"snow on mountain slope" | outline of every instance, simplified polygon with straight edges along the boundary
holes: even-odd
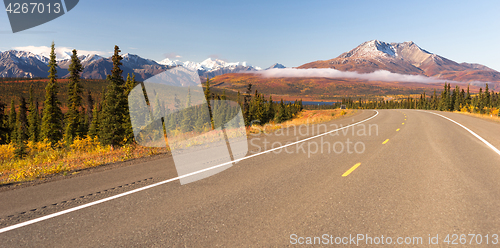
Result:
[[[165,59],[160,61],[157,63],[161,65],[172,66],[178,66],[183,64],[184,63],[179,60],[171,60],[168,58]]]
[[[467,81],[465,82],[481,81],[500,82],[500,73],[484,66],[475,64],[459,63],[435,54],[429,52],[421,48],[413,42],[409,41],[400,43],[388,43],[376,40],[372,40],[363,43],[348,52],[343,53],[338,57],[328,60],[316,61],[305,64],[299,67],[300,69],[315,68],[331,68],[343,71],[353,71],[361,73],[369,73],[381,70],[388,71],[394,73],[414,75],[422,75],[446,80]]]
[[[383,56],[396,57],[397,55],[396,51],[392,45],[388,43],[376,40],[372,40],[363,43],[354,49],[350,51],[339,56],[340,58],[359,57],[364,57],[373,58]]]

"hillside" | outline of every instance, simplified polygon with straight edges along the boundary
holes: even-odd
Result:
[[[395,73],[415,75],[422,75],[447,80],[476,83],[476,81],[500,83],[500,73],[483,65],[466,63],[458,63],[454,61],[432,53],[421,48],[412,41],[400,43],[388,43],[376,40],[365,42],[348,52],[346,52],[333,59],[310,62],[298,67],[299,69],[318,68],[331,68],[343,71],[354,71],[362,73],[368,73],[380,70],[386,70]]]
[[[369,98],[376,97],[381,97],[389,95],[397,95],[420,94],[425,91],[429,96],[435,88],[439,93],[442,89],[444,84],[436,83],[413,83],[373,81],[354,79],[330,78],[268,78],[250,73],[232,73],[218,76],[212,79],[212,87],[234,91],[244,92],[249,83],[253,84],[253,88],[266,95],[275,95],[283,98],[287,100],[301,99],[306,100],[336,100],[345,97],[353,97],[351,98],[365,97]],[[480,87],[471,85],[470,92],[478,92]],[[461,89],[468,86],[465,84],[460,84]]]

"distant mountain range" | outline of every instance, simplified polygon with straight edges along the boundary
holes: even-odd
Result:
[[[302,69],[311,68],[333,68],[342,71],[354,71],[362,73],[367,73],[379,70],[386,70],[394,73],[416,75],[421,75],[440,79],[464,82],[472,82],[476,81],[489,82],[500,82],[500,72],[479,64],[459,63],[422,49],[418,45],[411,41],[400,43],[388,43],[376,40],[372,40],[363,43],[350,51],[330,60],[316,61],[297,67]]]
[[[135,73],[137,80],[144,80],[175,66],[183,66],[198,71],[201,77],[213,77],[228,73],[233,73],[263,70],[259,67],[255,67],[250,65],[245,62],[238,62],[230,63],[222,60],[209,58],[200,63],[192,62],[188,61],[184,62],[177,60],[173,61],[166,59],[159,62],[150,59],[146,59],[136,55],[127,53],[123,55],[122,68],[124,75]],[[21,51],[11,50],[0,53],[0,77],[19,77],[23,78],[48,77],[48,65],[49,58],[26,51]],[[111,58],[105,58],[95,54],[88,54],[79,56],[83,66],[82,78],[91,79],[105,79],[110,72],[112,67],[112,63]],[[58,62],[58,76],[63,78],[68,76],[68,70],[70,63],[70,59],[66,56]],[[282,64],[274,64],[271,68],[285,68]]]
[[[479,85],[489,82],[496,84],[496,88],[500,88],[500,72],[479,64],[459,63],[422,49],[418,45],[411,41],[399,43],[388,43],[376,40],[372,40],[363,43],[355,48],[332,59],[309,62],[295,69],[322,68],[331,68],[341,71],[352,71],[360,73],[369,73],[380,70],[406,75],[419,75],[444,80],[457,81]],[[209,58],[200,63],[166,59],[158,62],[150,59],[143,58],[137,55],[127,53],[122,56],[124,76],[128,73],[135,73],[137,80],[144,80],[175,66],[183,66],[191,69],[198,70],[200,77],[208,77],[213,78],[217,76],[231,73],[236,74],[246,72],[255,72],[285,68],[285,66],[277,63],[265,69],[250,65],[245,62],[227,62],[217,59]],[[48,58],[31,52],[10,50],[0,53],[0,77],[23,77],[28,78],[48,76],[47,68]],[[82,78],[103,79],[110,73],[112,66],[111,58],[105,58],[95,54],[80,55],[81,62],[85,68],[82,74]],[[62,59],[58,61],[58,77],[67,77],[70,62],[68,54],[64,54]]]
[[[412,41],[400,43],[388,43],[376,40],[372,40],[363,43],[351,50],[329,60],[323,60],[307,63],[296,68],[289,68],[278,71],[274,69],[252,73],[234,73],[222,75],[213,78],[213,84],[224,89],[243,92],[247,84],[251,83],[256,90],[267,95],[275,95],[286,100],[302,99],[331,101],[346,97],[378,96],[420,94],[426,91],[428,95],[436,89],[440,90],[444,82],[456,84],[463,88],[470,84],[470,92],[478,92],[481,86],[484,90],[485,83],[489,83],[489,90],[500,91],[500,72],[479,64],[459,63],[430,52],[421,48]]]

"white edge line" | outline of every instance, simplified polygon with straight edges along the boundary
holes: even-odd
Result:
[[[443,115],[432,112],[427,111],[417,110],[418,111],[429,113],[442,117],[458,125],[466,130],[481,141],[494,151],[499,155],[500,155],[500,150],[498,149],[490,143],[480,136],[468,128],[457,122]]]
[[[275,148],[258,153],[228,162],[183,175],[153,184],[116,195],[82,205],[55,213],[31,220],[10,226],[0,229],[0,233],[2,233],[19,228],[49,219],[72,212],[92,206],[102,203],[125,196],[148,189],[164,184],[180,179],[184,178],[201,173],[214,169],[237,162],[244,160],[290,146],[328,134],[334,132],[365,122],[374,118],[380,113],[376,110],[373,110],[377,113],[375,115],[369,118],[359,122],[343,127],[333,130],[311,137],[304,139]]]

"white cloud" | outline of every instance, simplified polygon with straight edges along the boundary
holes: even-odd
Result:
[[[183,57],[176,53],[171,52],[173,53],[165,53],[164,56],[165,58],[172,59],[177,59]]]
[[[353,78],[372,81],[403,82],[437,83],[448,82],[453,82],[449,80],[445,80],[419,75],[412,75],[393,73],[385,70],[381,70],[370,73],[362,73],[347,71],[340,71],[335,69],[327,68],[295,69],[297,68],[286,68],[282,69],[272,69],[250,73],[259,74],[265,77],[313,77],[336,78]]]
[[[42,55],[46,57],[50,57],[51,48],[47,46],[25,46],[23,47],[13,47],[13,49],[21,51],[28,51],[35,54]],[[69,58],[71,56],[73,48],[67,47],[55,47],[56,57],[58,60],[65,59]],[[77,51],[78,55],[97,54],[101,56],[104,56],[108,53],[100,51],[96,51],[78,50],[77,48]]]

